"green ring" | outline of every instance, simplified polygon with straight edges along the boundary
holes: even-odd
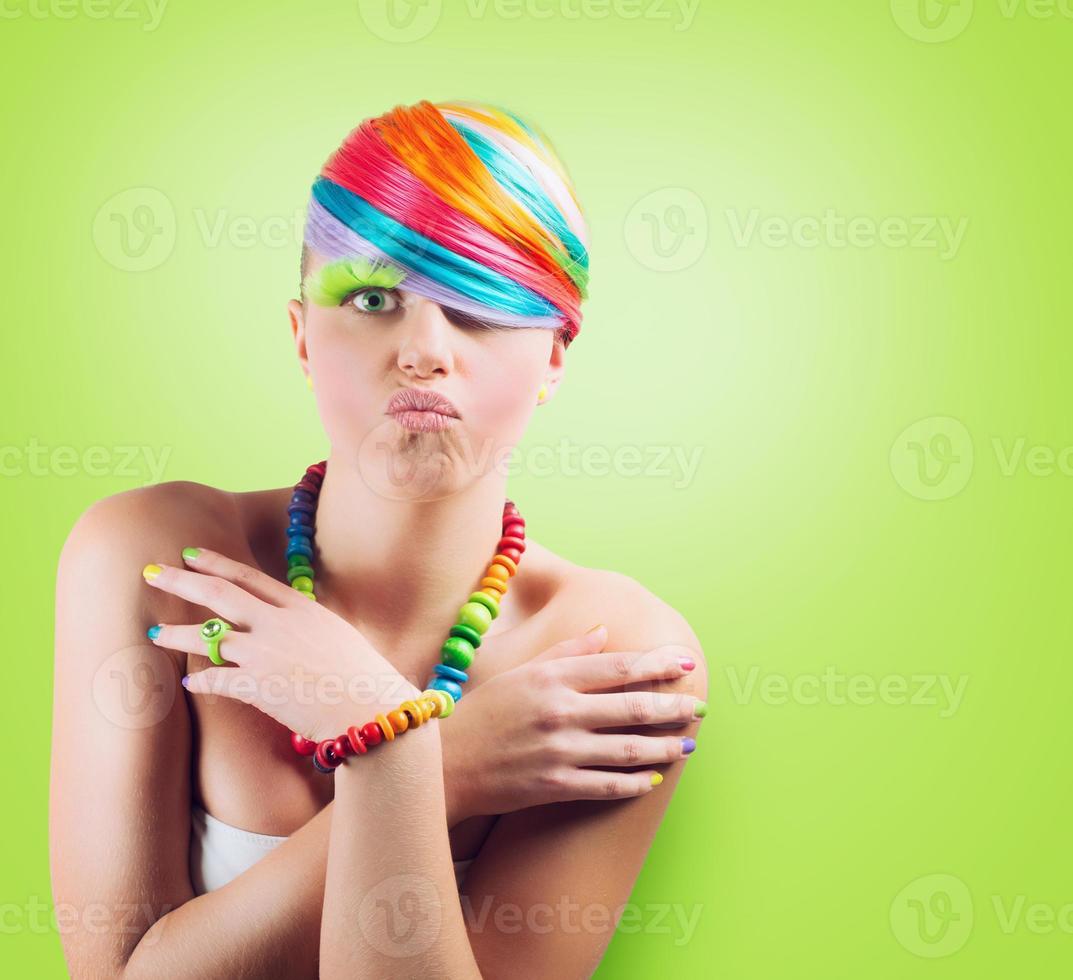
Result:
[[[210,659],[214,664],[221,665],[228,663],[219,653],[219,646],[224,634],[233,628],[230,624],[219,618],[214,617],[206,621],[201,625],[200,634],[207,646]]]

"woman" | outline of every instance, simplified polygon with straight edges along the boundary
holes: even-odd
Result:
[[[595,969],[626,903],[703,718],[708,674],[697,637],[677,611],[622,574],[577,566],[529,538],[520,508],[507,501],[503,458],[519,440],[536,405],[553,398],[579,325],[588,267],[585,227],[565,170],[535,126],[483,103],[421,103],[363,122],[332,155],[313,185],[303,247],[301,299],[287,304],[298,359],[317,400],[331,452],[295,485],[239,494],[184,481],[124,492],[93,504],[74,525],[59,560],[50,829],[55,900],[95,911],[62,932],[71,973],[88,977],[584,977]]]

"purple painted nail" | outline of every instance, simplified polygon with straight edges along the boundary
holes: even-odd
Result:
[[[184,689],[188,689],[189,674],[182,677],[181,683]]]
[[[683,754],[687,755],[693,752],[696,747],[696,741],[691,737],[683,737],[682,744]]]

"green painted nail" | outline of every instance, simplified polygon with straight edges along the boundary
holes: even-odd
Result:
[[[708,710],[706,702],[700,701],[695,704],[694,711],[694,717],[702,718],[706,716]]]
[[[187,547],[182,550],[182,557],[187,560],[194,560],[200,555],[200,549],[195,547]]]

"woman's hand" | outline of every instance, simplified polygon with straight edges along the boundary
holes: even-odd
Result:
[[[673,735],[646,735],[598,732],[594,729],[645,726],[680,727],[693,721],[700,699],[685,693],[663,693],[635,689],[646,681],[679,679],[689,674],[688,649],[675,645],[651,650],[600,652],[608,636],[605,626],[556,644],[521,666],[494,676],[466,694],[441,730],[446,784],[452,796],[452,823],[473,815],[505,813],[546,803],[582,799],[616,799],[641,795],[651,790],[653,769],[634,772],[610,771],[608,767],[652,766],[677,761],[692,751],[692,741]]]
[[[233,627],[221,635],[219,655],[234,666],[213,666],[189,675],[188,692],[218,694],[250,704],[307,738],[317,741],[337,736],[349,726],[363,724],[379,713],[421,694],[352,625],[322,605],[259,570],[202,547],[194,557],[182,557],[187,567],[150,565],[142,572],[148,583],[208,609]],[[158,646],[208,657],[209,651],[198,624],[162,624],[149,630],[150,637]]]

